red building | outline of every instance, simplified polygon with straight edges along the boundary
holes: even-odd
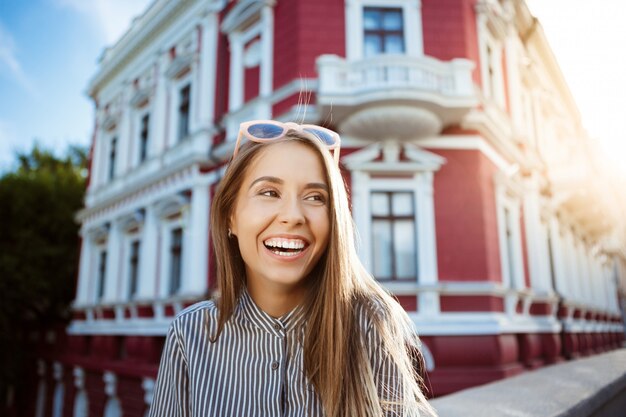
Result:
[[[182,308],[209,295],[215,282],[209,236],[209,203],[231,153],[241,120],[272,119],[325,124],[342,135],[342,162],[360,237],[359,249],[365,266],[402,302],[422,337],[433,395],[439,395],[521,373],[540,366],[617,348],[624,337],[618,295],[626,293],[626,230],[620,214],[626,210],[626,198],[615,191],[614,180],[581,125],[579,113],[540,26],[521,0],[155,0],[116,44],[106,50],[88,89],[96,108],[89,183],[84,209],[77,216],[82,225],[82,249],[73,320],[64,339],[42,354],[34,416],[143,416],[148,408],[167,326]]]

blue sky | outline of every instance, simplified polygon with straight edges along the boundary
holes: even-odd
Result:
[[[8,169],[14,160],[14,150],[29,150],[35,140],[59,153],[63,152],[70,143],[89,144],[93,122],[93,106],[85,91],[90,78],[95,74],[98,59],[105,46],[113,44],[130,24],[131,19],[147,7],[150,0],[0,0],[0,172]]]
[[[93,106],[85,93],[87,85],[97,68],[97,60],[105,46],[113,44],[129,26],[133,17],[142,13],[152,0],[0,0],[0,173],[13,164],[15,150],[29,150],[35,140],[59,153],[63,152],[70,143],[89,145],[93,124]],[[626,28],[621,21],[626,14],[626,1],[598,0],[591,5],[587,0],[527,0],[533,12],[540,20],[581,111],[584,124],[616,163],[624,166],[626,177],[626,130],[622,126],[626,116],[626,55],[623,51],[626,44]]]

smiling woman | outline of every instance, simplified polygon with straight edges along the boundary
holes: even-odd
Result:
[[[419,341],[404,311],[363,268],[356,254],[353,229],[345,187],[336,162],[328,150],[338,152],[339,136],[323,128],[268,121],[243,123],[238,142],[245,136],[252,141],[243,145],[230,164],[215,196],[211,213],[211,229],[215,250],[219,291],[216,299],[194,305],[180,313],[170,327],[157,379],[151,416],[248,416],[271,415],[296,416],[397,416],[435,415],[420,389],[416,365],[420,363]],[[250,127],[268,126],[251,134]]]

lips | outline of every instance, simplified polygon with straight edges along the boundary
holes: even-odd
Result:
[[[283,257],[293,257],[298,255],[304,251],[309,245],[309,243],[303,239],[297,238],[280,238],[275,237],[266,239],[263,243],[266,248],[270,251],[276,255]]]

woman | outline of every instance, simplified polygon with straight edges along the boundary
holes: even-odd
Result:
[[[182,311],[170,326],[156,384],[150,416],[327,416],[331,417],[435,414],[423,396],[413,364],[420,359],[417,337],[405,312],[364,269],[356,254],[353,227],[346,190],[337,164],[340,138],[335,132],[317,126],[269,121],[255,121],[242,124],[231,162],[213,200],[211,215],[211,230],[217,264],[218,294],[214,301],[201,302]],[[242,138],[250,140],[238,149]]]

